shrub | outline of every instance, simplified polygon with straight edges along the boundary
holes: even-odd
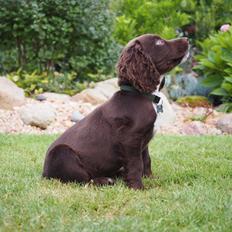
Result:
[[[90,74],[103,73],[109,73],[114,65],[118,51],[118,47],[111,36],[113,28],[114,16],[109,9],[109,1],[105,0],[68,0],[64,1],[58,0],[33,0],[29,1],[25,0],[0,0],[0,50],[1,72],[8,72],[18,70],[18,68],[30,72],[37,70],[40,72],[48,71],[53,72],[54,70],[65,71],[75,71],[78,77],[86,80]]]
[[[224,110],[228,112],[232,110],[232,52],[231,54],[232,48],[232,29],[226,32],[220,32],[215,34],[211,36],[207,39],[203,41],[200,45],[202,49],[202,53],[196,57],[199,63],[196,67],[196,70],[202,74],[206,77],[203,79],[202,84],[212,89],[211,94],[213,95],[220,96],[222,101],[224,104]]]
[[[58,72],[50,73],[43,71],[45,72],[40,73],[36,71],[29,73],[26,72],[21,70],[16,71],[18,72],[13,72],[7,75],[7,77],[13,81],[20,87],[24,89],[25,93],[27,96],[44,92],[50,92],[63,93],[71,95],[73,95],[78,92],[79,92],[88,86],[88,83],[86,82],[81,83],[76,81],[76,74],[75,72],[67,73],[56,73]]]
[[[117,13],[116,28],[114,32],[114,36],[120,44],[125,44],[127,41],[136,36],[145,33],[156,33],[167,39],[175,37],[177,35],[176,30],[191,27],[194,41],[197,40],[202,40],[208,37],[208,35],[218,29],[221,25],[232,21],[232,0],[174,0],[119,0],[114,2],[113,8]]]
[[[230,0],[201,0],[199,1],[191,0],[193,2],[194,6],[190,12],[192,21],[194,21],[197,27],[196,34],[196,39],[201,41],[205,39],[212,33],[219,29],[222,24],[228,23],[232,21],[232,1]],[[189,0],[183,0],[188,2]]]
[[[182,25],[188,23],[190,18],[187,14],[183,12],[180,4],[182,0],[172,0],[174,1],[166,0],[121,0],[116,2],[113,6],[114,10],[118,12],[118,15],[116,21],[116,27],[114,32],[114,36],[120,44],[124,44],[134,37],[146,33],[153,33],[158,34],[165,38],[172,38],[176,36],[176,29]]]
[[[177,100],[176,102],[181,105],[186,106],[193,107],[191,108],[198,107],[210,107],[211,105],[207,98],[203,96],[185,96],[187,97],[182,97],[178,99]]]

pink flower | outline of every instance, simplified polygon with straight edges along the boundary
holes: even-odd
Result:
[[[230,25],[229,24],[225,24],[221,26],[220,29],[221,32],[225,32],[229,30],[230,29]]]

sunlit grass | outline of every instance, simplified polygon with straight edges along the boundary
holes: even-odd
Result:
[[[144,179],[146,190],[142,191],[129,190],[119,179],[113,187],[105,187],[81,186],[77,184],[62,184],[58,181],[49,181],[41,178],[42,167],[46,149],[57,136],[7,135],[0,135],[0,231],[124,231],[228,231],[232,231],[232,137],[228,136],[192,137],[170,136],[158,136],[150,143],[150,150],[152,158],[152,167],[154,174],[159,179]]]

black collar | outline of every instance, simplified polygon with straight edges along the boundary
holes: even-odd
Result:
[[[141,94],[141,95],[146,97],[147,98],[151,101],[157,104],[159,103],[160,99],[160,97],[156,95],[148,93],[141,92],[137,90],[137,89],[130,85],[121,85],[120,88],[123,91],[127,91],[136,93]]]

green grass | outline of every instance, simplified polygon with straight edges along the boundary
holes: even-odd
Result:
[[[146,190],[142,191],[129,190],[120,180],[114,187],[86,187],[75,184],[62,184],[58,181],[52,181],[41,179],[41,173],[45,151],[50,143],[54,140],[56,136],[0,135],[0,231],[101,231],[105,232],[116,231],[163,231],[232,231],[232,136],[193,137],[169,136],[157,136],[152,142],[150,148],[152,159],[152,168],[155,175],[159,176],[159,180],[144,179]]]

